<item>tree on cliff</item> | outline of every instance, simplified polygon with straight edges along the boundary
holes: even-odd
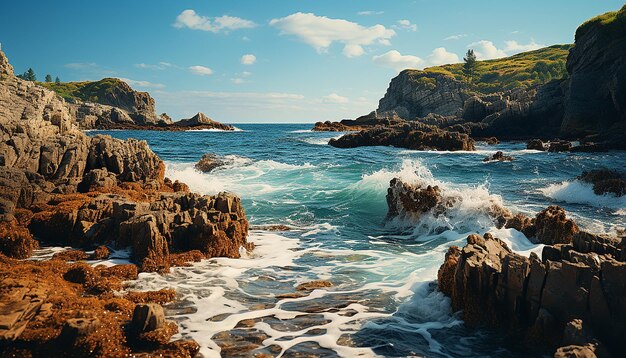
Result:
[[[19,78],[29,81],[36,81],[36,76],[34,70],[31,68],[29,68],[24,74],[16,76]]]
[[[478,65],[476,56],[473,49],[469,49],[465,55],[464,60],[463,73],[468,84],[472,84],[474,82],[474,78],[476,74],[477,65]]]
[[[57,76],[55,79],[55,83],[58,84],[62,83],[61,82],[60,78]]]
[[[47,74],[45,78],[45,82],[52,82],[52,78],[50,74]]]

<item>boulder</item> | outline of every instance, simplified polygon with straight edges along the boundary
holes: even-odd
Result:
[[[545,151],[547,150],[546,144],[541,140],[539,139],[534,139],[527,142],[526,147],[528,149],[534,150]]]
[[[578,227],[574,221],[567,218],[565,210],[558,206],[550,206],[539,213],[538,213],[535,219],[535,225],[536,231],[535,236],[538,242],[549,245],[560,244],[570,244],[574,235],[579,231]]]
[[[161,305],[153,303],[149,303],[147,304],[138,304],[134,307],[130,328],[133,332],[138,333],[150,332],[163,327],[165,324],[165,317],[163,308]]]
[[[194,167],[198,170],[204,173],[208,173],[217,168],[226,164],[219,156],[209,153],[205,153],[202,157],[195,165]]]

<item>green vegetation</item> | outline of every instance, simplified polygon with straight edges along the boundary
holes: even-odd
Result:
[[[576,31],[576,41],[590,30],[594,28],[599,30],[600,40],[608,42],[612,40],[615,40],[626,36],[626,4],[620,10],[603,14],[589,20],[582,24]]]
[[[45,78],[45,82],[52,82],[52,76],[49,74],[47,74]]]
[[[114,78],[105,78],[98,81],[72,82],[67,82],[63,83],[59,81],[39,83],[43,86],[51,90],[55,91],[58,95],[71,102],[79,101],[97,102],[102,99],[110,97],[116,87],[122,86],[126,87],[127,85],[121,80]]]
[[[474,80],[472,88],[481,93],[492,93],[520,87],[527,88],[536,85],[546,83],[555,79],[561,79],[567,77],[566,61],[569,50],[573,45],[556,45],[533,51],[521,53],[513,56],[499,59],[483,61],[476,61],[473,76]],[[441,74],[452,77],[460,81],[465,80],[467,71],[464,63],[460,63],[427,68],[422,71],[426,73]],[[417,70],[409,70],[419,72]]]
[[[469,49],[466,54],[464,58],[463,71],[467,83],[471,85],[474,81],[476,73],[477,65],[477,58],[475,54],[473,49]]]
[[[23,79],[23,80],[32,81],[34,82],[37,81],[35,71],[31,68],[30,67],[27,71],[20,75],[17,75],[17,77]]]
[[[60,78],[57,76],[55,79],[55,83],[58,84],[62,83],[61,82]]]

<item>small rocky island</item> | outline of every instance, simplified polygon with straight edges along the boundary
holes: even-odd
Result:
[[[0,52],[0,217],[0,353],[4,356],[53,356],[76,355],[119,356],[137,353],[161,356],[194,357],[199,348],[195,342],[186,340],[169,341],[178,329],[176,324],[165,320],[162,304],[176,299],[176,291],[168,289],[152,292],[127,292],[122,281],[135,280],[139,272],[168,272],[170,267],[212,257],[240,258],[241,250],[253,250],[253,245],[247,242],[248,222],[239,198],[229,193],[208,196],[191,193],[185,184],[164,177],[165,165],[150,149],[145,141],[130,139],[124,141],[101,135],[89,137],[79,129],[95,127],[160,126],[153,115],[152,99],[147,95],[128,90],[110,95],[108,104],[69,104],[54,92],[29,81],[17,78],[4,53]],[[132,264],[107,266],[88,263],[84,260],[103,260],[109,256],[109,248],[130,248]],[[35,250],[47,245],[70,246],[71,250],[58,252],[49,260],[27,260]],[[181,123],[167,126],[190,128],[214,125],[205,115],[199,114]]]

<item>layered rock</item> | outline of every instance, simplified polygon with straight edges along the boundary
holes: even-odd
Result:
[[[575,45],[570,52],[567,62],[567,69],[570,77],[565,95],[565,111],[561,128],[561,134],[566,136],[583,137],[587,135],[600,135],[607,138],[618,147],[625,148],[624,140],[626,136],[626,56],[626,5],[619,11],[605,14],[590,20],[577,29],[575,39]]]
[[[331,139],[328,143],[332,146],[340,148],[352,148],[362,146],[392,146],[416,150],[435,150],[452,151],[463,150],[470,151],[475,150],[474,141],[466,134],[442,130],[436,127],[417,123],[408,123],[403,125],[388,127],[380,126],[354,133],[347,134],[337,139]]]
[[[403,124],[405,121],[393,112],[378,113],[376,110],[366,115],[361,116],[353,120],[349,119],[345,119],[338,122],[332,122],[328,121],[315,123],[313,131],[357,131],[381,125],[382,126],[390,126]]]
[[[169,266],[169,253],[199,249],[206,257],[218,256],[239,257],[241,248],[252,248],[246,242],[248,224],[239,198],[225,193],[210,197],[189,193],[185,184],[164,180],[165,166],[144,141],[131,139],[124,141],[101,135],[90,138],[81,132],[67,105],[51,91],[15,77],[5,55],[0,52],[3,76],[0,82],[0,216],[0,248],[4,254],[22,258],[28,257],[37,244],[33,237],[50,243],[88,248],[107,243],[119,246],[132,246],[136,260],[144,270],[166,270]],[[140,109],[149,107],[151,101],[143,97],[129,102],[122,99],[123,94],[115,92],[109,99],[112,104]]]
[[[451,248],[439,272],[440,290],[451,297],[453,308],[463,311],[463,320],[470,325],[486,324],[493,326],[511,328],[518,336],[521,332],[525,340],[544,343],[554,350],[563,341],[568,345],[591,345],[594,352],[599,345],[598,341],[591,340],[571,342],[571,320],[582,319],[597,338],[617,353],[624,338],[624,320],[626,313],[618,302],[622,302],[626,296],[626,292],[622,289],[626,265],[623,261],[620,239],[601,238],[585,233],[579,233],[571,244],[544,247],[542,260],[531,254],[530,258],[513,253],[505,243],[487,234],[483,238],[471,234],[467,239],[467,244],[463,249]]]

